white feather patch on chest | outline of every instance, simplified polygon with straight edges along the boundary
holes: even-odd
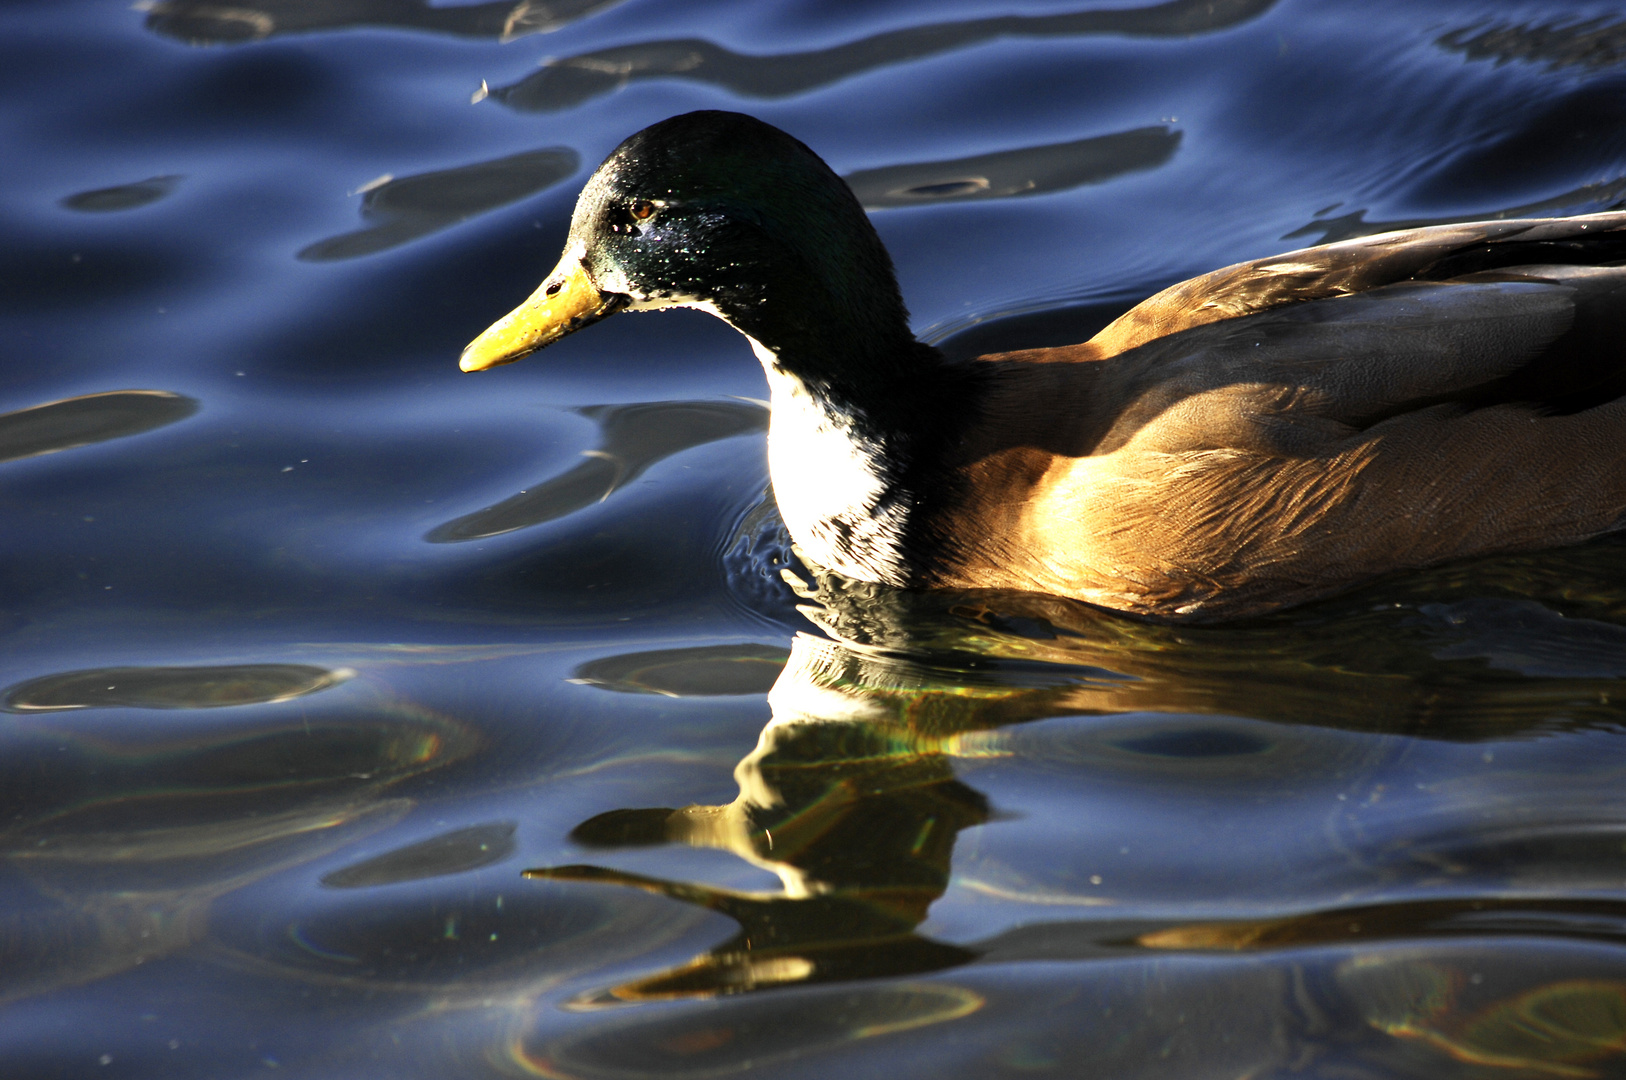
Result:
[[[906,584],[901,545],[908,514],[905,503],[891,498],[883,474],[881,449],[858,438],[852,418],[839,415],[818,402],[799,379],[781,370],[776,356],[758,340],[745,333],[765,372],[770,389],[769,467],[780,515],[797,546],[817,564],[854,579],[894,585]],[[629,312],[679,307],[694,308],[730,321],[711,300],[676,294],[652,296],[631,289],[623,275],[613,273],[598,284],[601,289],[630,295]]]
[[[768,442],[769,468],[782,518],[793,539],[814,562],[851,578],[897,585],[904,582],[901,544],[907,517],[906,507],[890,499],[883,473],[880,448],[859,438],[851,418],[842,416],[819,403],[798,378],[780,369],[774,356],[762,343],[748,337],[764,368],[770,388],[771,415]]]

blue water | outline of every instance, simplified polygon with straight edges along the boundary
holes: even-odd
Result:
[[[1618,1077],[1626,1059],[1626,542],[1447,567],[1241,626],[1172,630],[1036,596],[911,595],[814,579],[790,553],[766,491],[761,372],[739,335],[697,311],[613,319],[517,365],[475,378],[455,368],[461,346],[527,294],[556,259],[579,184],[625,135],[696,107],[744,110],[795,133],[852,182],[893,254],[918,334],[958,353],[1076,341],[1163,285],[1237,260],[1409,224],[1607,209],[1626,199],[1626,16],[1617,3],[1180,0],[1137,8],[1073,2],[793,3],[242,1],[8,0],[0,22],[0,1071],[7,1077],[1465,1077]]]

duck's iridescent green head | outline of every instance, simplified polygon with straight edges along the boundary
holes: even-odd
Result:
[[[742,114],[708,111],[674,117],[639,132],[620,145],[589,179],[577,202],[564,257],[531,298],[469,346],[460,362],[464,370],[478,370],[515,360],[615,311],[690,306],[712,311],[783,358],[835,355],[850,363],[912,342],[889,257],[861,207],[844,182],[805,145],[772,126]]]

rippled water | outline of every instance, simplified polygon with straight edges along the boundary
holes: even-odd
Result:
[[[894,254],[919,333],[957,353],[1077,340],[1155,289],[1228,262],[1404,224],[1603,209],[1626,199],[1626,18],[1617,4],[1559,0],[1177,0],[1135,8],[1066,0],[831,3],[530,0],[431,5],[423,0],[13,1],[0,8],[0,342],[0,642],[0,1056],[6,1077],[810,1077],[1611,1077],[1626,1067],[1626,541],[1446,568],[1243,626],[1170,630],[1040,597],[896,593],[814,578],[793,561],[765,491],[761,372],[738,335],[694,311],[614,320],[490,376],[460,375],[456,353],[553,265],[580,181],[623,136],[693,107],[747,110],[800,136],[850,179]]]

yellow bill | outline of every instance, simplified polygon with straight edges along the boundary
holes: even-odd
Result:
[[[516,361],[574,331],[611,314],[626,302],[625,296],[600,293],[582,266],[579,247],[569,251],[554,270],[528,299],[485,331],[466,347],[459,360],[462,371],[477,371]]]

